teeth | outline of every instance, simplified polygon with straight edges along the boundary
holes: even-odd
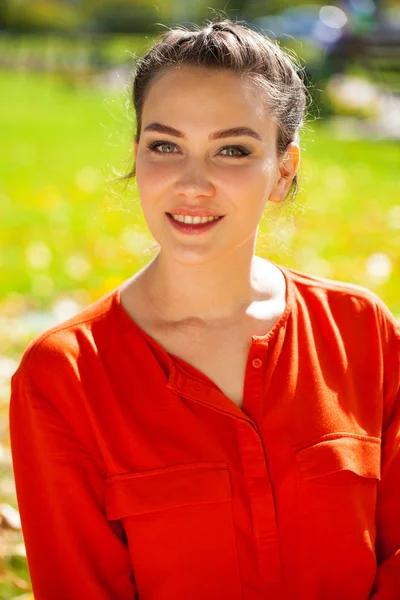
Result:
[[[215,220],[219,218],[218,216],[214,217],[213,216],[207,217],[193,216],[195,217],[184,215],[172,215],[174,214],[170,215],[176,220],[182,222],[192,224],[196,224],[209,222]]]

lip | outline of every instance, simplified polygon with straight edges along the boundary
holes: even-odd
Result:
[[[174,229],[182,233],[193,235],[199,235],[206,232],[211,229],[217,226],[218,223],[223,220],[222,216],[218,219],[211,221],[207,223],[199,224],[189,224],[174,220],[172,216],[168,213],[166,213],[166,218],[171,224]]]
[[[188,216],[198,216],[203,217],[218,216],[225,216],[207,209],[199,208],[181,207],[177,207],[167,212],[166,214],[170,214]]]

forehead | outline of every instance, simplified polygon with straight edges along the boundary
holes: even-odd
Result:
[[[180,121],[195,122],[199,126],[207,123],[214,124],[218,120],[221,129],[224,125],[231,126],[254,126],[260,133],[272,129],[274,125],[269,117],[267,103],[265,95],[249,77],[225,70],[216,70],[193,66],[180,66],[166,71],[158,75],[151,83],[144,102],[142,120],[143,124],[151,120],[163,121],[168,122],[168,118],[176,118]]]

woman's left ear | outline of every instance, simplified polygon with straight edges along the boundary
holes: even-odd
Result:
[[[268,200],[275,202],[279,202],[283,200],[289,188],[298,169],[300,161],[300,147],[296,142],[292,142],[287,146],[284,156],[280,159],[279,168],[279,176],[269,196]]]

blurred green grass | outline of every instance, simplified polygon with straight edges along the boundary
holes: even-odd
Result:
[[[35,308],[47,309],[59,294],[70,293],[82,303],[90,302],[116,285],[150,259],[151,254],[144,252],[152,243],[141,214],[134,184],[127,186],[111,181],[115,176],[114,169],[122,173],[131,167],[131,144],[134,122],[129,103],[128,90],[114,84],[106,89],[82,78],[75,82],[58,75],[17,73],[0,72],[0,85],[5,92],[0,99],[0,125],[3,141],[0,152],[0,263],[2,274],[0,281],[0,302],[19,294]],[[399,244],[400,183],[398,178],[399,144],[394,141],[370,140],[341,140],[337,136],[333,125],[316,120],[310,123],[303,133],[300,178],[300,193],[284,219],[267,214],[259,241],[258,252],[278,262],[320,275],[364,285],[377,292],[396,315],[400,315]]]

